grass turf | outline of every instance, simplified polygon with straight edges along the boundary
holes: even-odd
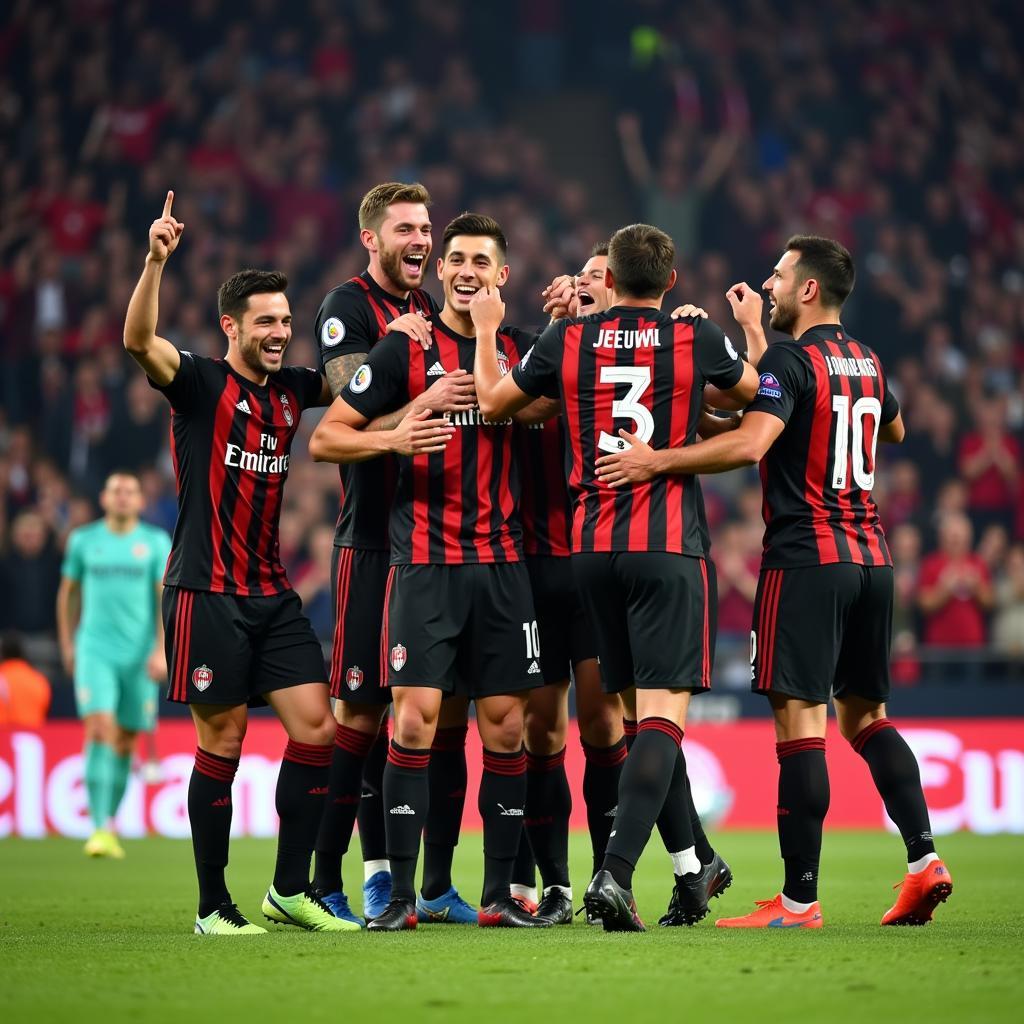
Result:
[[[185,842],[165,840],[126,841],[127,861],[86,861],[79,843],[65,840],[0,842],[0,979],[0,1020],[179,1021],[184,1019],[277,1021],[358,1020],[379,1015],[413,1021],[514,1020],[659,1020],[864,1020],[989,1021],[1012,1016],[1021,1001],[1021,839],[954,835],[940,844],[957,889],[926,928],[881,929],[877,923],[903,870],[900,840],[880,833],[826,833],[821,896],[826,925],[820,932],[782,931],[728,932],[714,928],[712,918],[744,913],[780,887],[775,835],[733,832],[714,837],[737,877],[703,924],[691,929],[659,929],[655,923],[670,894],[670,869],[656,834],[637,875],[635,893],[649,933],[610,936],[582,922],[540,933],[438,925],[399,935],[315,935],[282,928],[252,939],[203,938],[191,935],[194,891],[190,849]],[[269,840],[234,841],[228,881],[243,913],[264,924],[258,907],[272,870],[274,847]],[[481,862],[479,835],[464,836],[454,875],[465,897],[478,898]],[[587,837],[573,836],[572,857],[577,906],[590,871]],[[362,867],[351,854],[346,862],[346,877],[360,879]],[[357,907],[361,886],[349,884]]]

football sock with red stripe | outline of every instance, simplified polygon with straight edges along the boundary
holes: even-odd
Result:
[[[633,870],[648,841],[655,822],[664,805],[677,758],[681,756],[680,749],[682,730],[670,720],[654,717],[641,721],[621,775],[618,810],[603,865],[623,887],[630,888]]]
[[[624,738],[610,747],[594,747],[582,741],[585,763],[582,788],[586,809],[588,830],[590,834],[593,857],[594,873],[599,869],[604,857],[618,802],[618,789],[622,768],[627,755],[626,742]]]
[[[313,888],[325,893],[340,891],[342,887],[341,861],[348,849],[360,802],[364,762],[377,737],[339,724],[337,728],[328,780],[328,791],[315,847]]]
[[[483,752],[483,769],[478,800],[479,809],[483,823],[485,864],[482,905],[486,906],[499,898],[509,896],[512,870],[522,835],[526,794],[526,754],[524,749],[511,753],[490,751],[485,748]]]
[[[466,793],[467,771],[465,748],[468,725],[437,729],[432,747],[428,773],[429,805],[423,839],[424,853],[422,892],[425,899],[436,899],[446,893],[452,886],[451,872],[455,849],[459,840]]]
[[[199,889],[199,916],[206,917],[223,903],[231,901],[225,880],[225,869],[228,862],[229,838],[232,816],[231,787],[239,764],[238,760],[221,757],[197,748],[188,791],[188,810]]]
[[[799,903],[808,904],[817,900],[817,887],[823,823],[829,806],[830,792],[825,755],[825,740],[821,738],[808,738],[776,743],[776,749],[779,765],[778,805],[777,809],[780,850],[785,868],[783,895]]]
[[[385,720],[365,760],[362,778],[362,794],[357,813],[361,850],[364,862],[385,859],[387,844],[385,830],[385,813],[383,793],[383,777],[389,748],[387,719]]]
[[[877,789],[882,798],[889,816],[896,825],[906,845],[908,862],[913,862],[935,851],[928,810],[922,787],[918,762],[906,741],[888,719],[883,718],[874,722],[861,731],[851,742],[854,749],[867,763]]]
[[[569,888],[568,851],[569,822],[572,806],[571,794],[564,764],[566,752],[564,748],[553,755],[534,755],[527,752],[527,786],[524,824],[544,888],[555,885]]]
[[[406,748],[391,740],[383,776],[386,840],[386,855],[392,868],[392,899],[415,900],[415,874],[421,836],[429,805],[428,769],[431,753],[429,749]]]
[[[276,809],[280,820],[276,863],[273,886],[281,896],[293,896],[305,891],[309,886],[310,860],[322,818],[334,745],[314,745],[288,739],[276,786]]]

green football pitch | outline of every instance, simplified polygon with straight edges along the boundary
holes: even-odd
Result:
[[[670,868],[656,835],[637,873],[636,894],[648,933],[608,935],[582,922],[538,933],[436,925],[400,935],[345,934],[325,936],[280,929],[252,939],[206,938],[191,935],[194,885],[189,844],[165,839],[128,842],[125,862],[86,861],[79,843],[64,840],[0,842],[0,1021],[150,1021],[352,1021],[377,1020],[565,1022],[574,1021],[999,1021],[1018,1014],[1024,992],[1024,897],[1021,838],[958,836],[944,838],[940,847],[955,879],[955,894],[926,928],[882,929],[877,925],[903,869],[899,839],[881,833],[827,833],[821,896],[826,927],[819,932],[781,931],[734,932],[714,929],[713,917],[741,914],[779,889],[776,837],[770,833],[729,833],[713,837],[735,871],[735,885],[713,904],[712,917],[693,929],[659,929],[655,923],[669,896]],[[272,841],[235,841],[228,881],[243,912],[260,921],[259,906],[274,861]],[[467,898],[479,897],[480,835],[468,834],[457,852],[456,881]],[[586,835],[573,836],[573,866],[578,906],[589,868]],[[361,867],[351,854],[345,868],[350,879],[361,878]]]

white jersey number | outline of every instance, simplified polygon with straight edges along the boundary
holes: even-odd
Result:
[[[850,397],[846,395],[835,395],[831,406],[837,416],[832,483],[834,490],[846,489],[851,462],[853,479],[859,489],[866,491],[872,490],[874,482],[874,468],[881,413],[881,404],[875,397],[861,397],[853,404],[851,417]],[[870,441],[870,454],[865,450],[864,421],[868,415],[873,416],[873,429]],[[873,469],[869,472],[867,468],[868,460]]]
[[[632,419],[634,426],[631,431],[644,443],[649,442],[654,433],[654,419],[649,409],[639,401],[651,385],[651,368],[642,366],[617,366],[605,365],[600,368],[599,380],[601,384],[629,384],[629,389],[623,399],[612,401],[612,416],[617,419]],[[598,442],[598,448],[606,452],[615,453],[626,449],[627,442],[602,430]]]

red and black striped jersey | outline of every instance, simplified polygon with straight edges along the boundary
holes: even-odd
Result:
[[[171,441],[178,496],[178,515],[164,581],[168,585],[247,597],[276,595],[291,589],[279,555],[279,520],[292,443],[303,409],[319,404],[323,377],[313,368],[288,367],[269,375],[266,385],[258,385],[239,375],[222,359],[215,360],[182,351],[180,368],[171,383],[160,389],[172,405]]]
[[[413,457],[398,457],[399,475],[390,518],[391,564],[450,564],[512,562],[521,560],[521,528],[516,507],[519,495],[518,473],[513,456],[513,421],[487,422],[477,407],[467,412],[450,414],[450,422],[458,428],[443,452]],[[399,408],[427,390],[436,379],[459,367],[472,373],[476,341],[456,334],[433,316],[433,345],[427,352],[401,332],[388,334],[376,345],[340,396],[367,420]],[[531,339],[512,328],[503,328],[497,337],[502,361],[510,365]]]
[[[596,477],[596,461],[602,454],[622,450],[626,444],[617,434],[623,427],[657,449],[694,443],[704,387],[709,382],[724,390],[735,386],[743,374],[743,363],[720,327],[711,320],[684,317],[676,321],[658,309],[620,306],[576,320],[561,321],[548,327],[512,373],[518,386],[529,395],[560,395],[566,433],[565,468],[573,510],[571,545],[572,552],[659,551],[705,557],[707,547],[699,485],[696,476],[664,476],[614,491]]]
[[[514,433],[514,448],[520,483],[519,509],[525,555],[565,557],[570,554],[571,513],[564,467],[565,435],[562,417],[557,415],[545,422],[526,425],[517,424]],[[517,364],[537,339],[537,335],[517,332],[513,335],[504,334],[505,348],[511,364]]]
[[[366,271],[328,292],[321,305],[314,322],[322,366],[341,355],[365,355],[386,334],[391,321],[408,312],[436,313],[439,309],[431,296],[420,288],[411,292],[406,300],[402,300],[382,289]],[[338,466],[341,483],[340,506],[334,545],[369,550],[387,550],[389,544],[387,523],[397,476],[397,466],[393,458],[384,457],[361,463]]]
[[[565,466],[566,435],[562,416],[558,415],[540,424],[516,425],[516,448],[521,485],[520,514],[522,522],[524,551],[527,555],[565,557],[571,553],[572,512],[566,483]]]
[[[774,342],[759,362],[760,388],[748,411],[771,413],[787,424],[760,464],[765,525],[763,565],[770,569],[849,562],[873,567],[893,564],[872,493],[879,426],[895,419],[900,407],[888,387],[880,360],[872,350],[850,337],[840,324],[813,327],[799,339]]]

